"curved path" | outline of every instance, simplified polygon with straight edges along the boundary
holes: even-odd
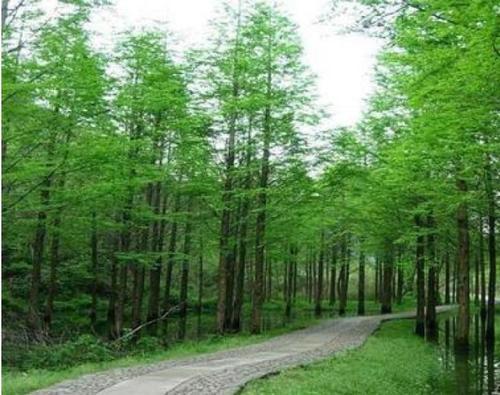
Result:
[[[38,391],[32,394],[43,395],[165,395],[182,394],[187,395],[234,394],[249,381],[291,367],[307,364],[327,357],[337,352],[359,347],[379,326],[384,321],[396,319],[414,318],[415,312],[395,314],[331,319],[314,326],[287,334],[256,344],[179,360],[172,360],[138,367],[115,369],[96,374],[87,375],[75,380],[66,381],[47,389]],[[438,312],[451,311],[456,306],[439,306]]]

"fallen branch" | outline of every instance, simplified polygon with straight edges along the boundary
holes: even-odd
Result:
[[[159,317],[155,319],[146,322],[133,329],[133,330],[122,336],[113,341],[113,343],[115,343],[123,340],[129,337],[130,337],[145,327],[149,325],[163,320],[168,317],[171,313],[177,312],[180,308],[185,302],[183,302],[171,308]]]

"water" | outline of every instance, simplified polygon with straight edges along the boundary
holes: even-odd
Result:
[[[500,314],[496,313],[496,334],[494,347],[487,347],[484,337],[485,324],[479,314],[474,315],[471,322],[470,347],[468,351],[456,351],[453,342],[456,329],[456,315],[445,315],[439,318],[439,328],[437,341],[443,366],[450,374],[450,381],[448,385],[449,394],[466,395],[490,395],[500,392]]]

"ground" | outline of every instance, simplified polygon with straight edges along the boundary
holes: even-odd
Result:
[[[328,357],[338,352],[342,352],[360,346],[379,326],[383,320],[414,317],[414,312],[380,316],[354,317],[328,320],[309,328],[280,336],[259,344],[236,348],[193,358],[163,362],[137,367],[117,369],[97,374],[84,376],[76,380],[64,382],[48,389],[36,392],[37,395],[88,394],[112,395],[117,394],[125,395],[139,394],[143,395],[184,394],[233,394],[250,381],[291,367],[308,364]],[[441,311],[453,308],[448,306],[440,308]]]

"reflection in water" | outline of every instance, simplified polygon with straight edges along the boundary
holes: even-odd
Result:
[[[485,341],[485,321],[480,314],[476,314],[473,319],[471,338],[471,345],[469,350],[458,350],[452,345],[455,334],[456,326],[456,316],[443,316],[439,321],[439,330],[445,333],[439,342],[441,348],[442,358],[442,362],[445,368],[451,372],[453,372],[454,382],[450,383],[449,393],[463,395],[491,395],[498,391],[499,382],[500,354],[495,352],[494,344],[488,346]],[[500,315],[496,314],[497,326],[500,325]]]

